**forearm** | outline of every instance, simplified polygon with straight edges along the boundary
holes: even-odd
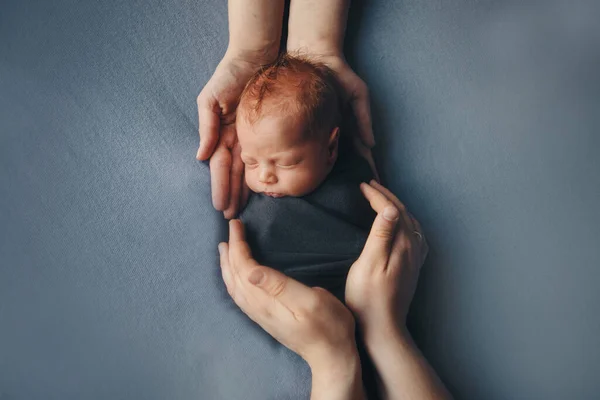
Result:
[[[362,372],[360,364],[360,359],[355,349],[352,354],[341,359],[336,359],[333,357],[325,357],[322,363],[311,365],[312,381],[311,400],[365,400],[362,379]]]
[[[279,51],[284,5],[284,0],[228,0],[229,42],[228,52],[242,55],[255,59],[259,62],[267,63],[275,59]]]
[[[430,400],[451,399],[452,397],[427,361],[418,349],[407,331],[393,327],[372,332],[365,332],[365,343],[369,354],[374,364],[380,379],[383,398],[387,400],[414,399],[425,399]]]
[[[341,56],[343,52],[343,44],[348,10],[349,0],[291,0],[288,27],[288,34],[287,47],[288,51],[298,51],[330,56]]]

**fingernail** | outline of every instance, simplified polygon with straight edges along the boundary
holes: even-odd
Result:
[[[264,273],[260,270],[258,269],[254,269],[251,273],[248,279],[250,283],[251,283],[255,285],[260,285],[264,278]]]
[[[223,253],[224,248],[223,250],[224,244],[222,243],[221,242],[218,246],[218,251],[221,256]]]
[[[200,148],[198,148],[196,156],[196,159],[200,159]]]
[[[397,220],[399,216],[399,214],[398,210],[394,207],[386,207],[383,212],[383,217],[387,220],[392,222]]]

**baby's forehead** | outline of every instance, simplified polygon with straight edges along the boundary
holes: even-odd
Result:
[[[268,113],[270,114],[261,115],[254,119],[250,119],[240,116],[236,119],[236,130],[241,143],[249,141],[270,141],[275,140],[284,141],[291,144],[301,143],[310,138],[308,126],[302,117],[297,115],[284,113]]]
[[[237,119],[249,124],[255,124],[260,120],[276,118],[287,119],[294,119],[296,124],[306,124],[308,119],[306,113],[301,104],[297,101],[296,96],[282,94],[272,94],[267,98],[261,100],[247,97],[241,99],[237,111]]]

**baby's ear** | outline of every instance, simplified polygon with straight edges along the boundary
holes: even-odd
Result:
[[[339,127],[336,127],[331,131],[328,143],[328,162],[331,164],[335,163],[338,154],[339,134]]]

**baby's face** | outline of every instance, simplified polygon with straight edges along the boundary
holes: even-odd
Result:
[[[238,138],[241,148],[241,158],[245,165],[245,179],[248,186],[253,192],[263,193],[272,197],[292,196],[296,197],[305,195],[311,192],[319,186],[331,170],[337,155],[337,127],[335,131],[335,144],[329,138],[307,139],[305,133],[306,125],[296,117],[280,115],[278,116],[264,116],[257,121],[251,124],[243,118],[238,118],[236,125]]]

